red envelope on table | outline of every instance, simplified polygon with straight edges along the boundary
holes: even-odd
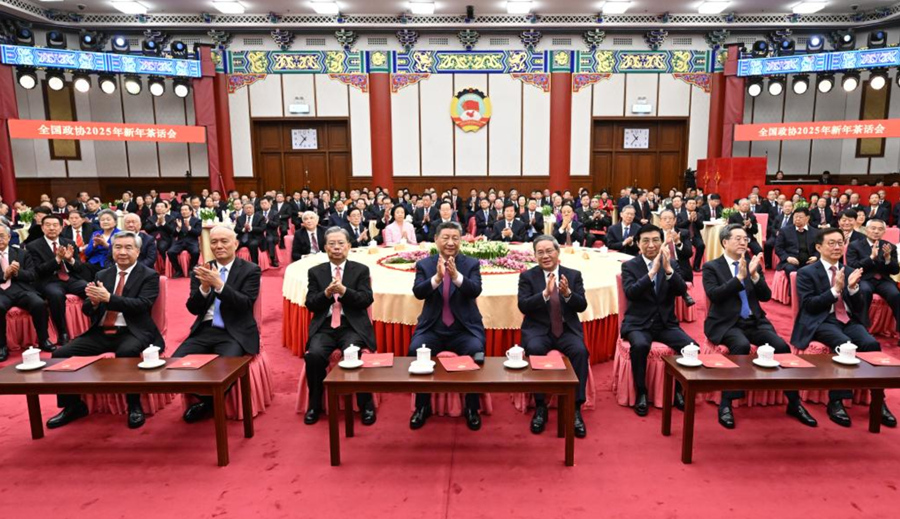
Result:
[[[363,353],[361,359],[363,362],[363,368],[392,367],[393,363],[393,353]]]
[[[857,353],[857,356],[869,363],[876,366],[900,366],[900,360],[883,352],[878,351],[876,352],[863,352]]]
[[[535,370],[565,370],[565,365],[562,356],[529,356],[531,368]]]
[[[192,354],[173,361],[167,365],[167,369],[199,369],[219,356],[215,354]]]
[[[721,354],[702,354],[698,356],[704,367],[720,369],[733,368],[738,368],[739,366]]]
[[[799,356],[794,354],[786,353],[784,354],[776,354],[773,356],[774,360],[780,361],[781,367],[790,368],[811,368],[815,367],[813,364],[803,359]]]
[[[460,356],[456,357],[438,357],[438,359],[441,363],[444,369],[449,372],[464,371],[471,371],[480,369],[471,356]]]
[[[79,357],[72,357],[54,365],[46,368],[45,371],[52,371],[69,372],[76,371],[102,358],[102,354],[97,356]]]

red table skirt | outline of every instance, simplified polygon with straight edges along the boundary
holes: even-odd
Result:
[[[615,313],[602,319],[584,322],[585,342],[590,354],[590,359],[592,364],[611,360],[614,354],[618,329],[618,318]],[[283,344],[296,355],[302,355],[305,350],[311,318],[311,313],[304,307],[284,299]],[[398,356],[406,356],[414,328],[410,325],[373,321],[374,328],[379,352],[391,352]],[[490,356],[504,356],[506,350],[514,344],[520,342],[520,329],[486,329],[486,354]]]

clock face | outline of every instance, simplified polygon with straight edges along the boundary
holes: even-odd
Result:
[[[317,129],[292,129],[292,149],[318,149],[317,140]]]
[[[624,149],[645,149],[649,148],[649,129],[640,129],[628,128],[624,130]]]

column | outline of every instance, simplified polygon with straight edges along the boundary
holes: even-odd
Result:
[[[550,130],[549,173],[549,190],[554,191],[563,191],[570,188],[571,142],[572,72],[551,72]]]
[[[369,102],[372,164],[372,178],[373,186],[380,186],[393,195],[394,191],[393,180],[391,93],[391,86],[390,73],[384,72],[369,73]]]

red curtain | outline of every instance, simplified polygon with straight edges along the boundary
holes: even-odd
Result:
[[[15,75],[12,67],[0,64],[0,193],[11,205],[13,200],[17,199],[17,192],[13,159],[11,145],[6,120],[19,118],[15,92]]]
[[[618,317],[614,314],[604,318],[583,323],[586,345],[590,353],[591,363],[597,363],[609,360],[613,357],[618,331]],[[306,308],[283,299],[284,308],[283,335],[284,346],[288,348],[296,355],[302,355],[307,340],[311,315]],[[398,356],[406,356],[415,326],[374,321],[376,340],[379,352],[391,352]],[[486,329],[486,354],[492,356],[503,356],[510,346],[520,341],[520,330]]]

